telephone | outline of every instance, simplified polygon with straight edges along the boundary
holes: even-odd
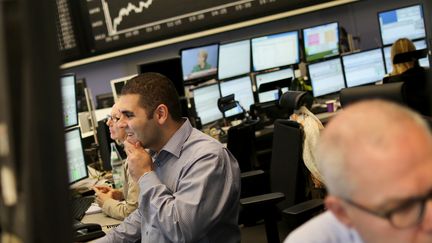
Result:
[[[105,234],[102,230],[101,226],[97,224],[91,223],[86,223],[76,222],[78,223],[74,223],[74,242],[80,242],[89,241],[104,236]]]

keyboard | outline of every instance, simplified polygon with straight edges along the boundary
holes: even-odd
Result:
[[[82,197],[76,198],[72,200],[72,214],[73,218],[77,220],[81,220],[85,214],[85,213],[87,210],[91,205],[94,202],[95,198],[94,196],[89,196],[87,197]]]

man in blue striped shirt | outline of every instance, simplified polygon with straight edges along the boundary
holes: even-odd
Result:
[[[145,73],[130,80],[124,87],[118,103],[118,107],[122,114],[118,125],[125,128],[127,135],[127,140],[125,144],[125,150],[128,156],[128,163],[131,176],[139,184],[140,190],[138,209],[125,219],[123,223],[108,233],[106,237],[102,238],[97,242],[135,242],[140,239],[144,242],[240,242],[240,232],[237,224],[240,189],[239,167],[233,155],[217,141],[194,128],[186,118],[182,118],[178,96],[171,81],[162,75],[154,73]]]

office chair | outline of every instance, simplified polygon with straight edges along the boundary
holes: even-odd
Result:
[[[279,100],[279,105],[289,114],[293,114],[294,110],[298,110],[301,106],[306,106],[309,110],[312,105],[313,101],[313,98],[311,94],[305,91],[288,91],[284,93],[283,93],[280,99]]]
[[[266,230],[266,234],[268,242],[280,242],[277,226],[277,219],[282,215],[288,222],[291,229],[296,227],[317,213],[323,210],[323,199],[317,199],[309,200],[305,193],[308,177],[308,172],[305,168],[302,158],[302,150],[303,134],[300,125],[294,121],[278,119],[274,124],[274,132],[272,154],[272,158],[270,170],[270,177],[271,193],[240,199],[242,209],[250,213],[263,212],[263,216]]]
[[[406,106],[418,112],[422,115],[428,117],[432,116],[431,97],[429,91],[432,87],[430,79],[426,78],[418,79],[406,82],[386,83],[382,85],[374,85],[355,87],[342,89],[340,92],[340,100],[342,107],[344,107],[350,104],[361,100],[370,99],[382,99],[398,103]]]
[[[237,159],[241,172],[251,171],[249,170],[256,169],[259,165],[256,157],[255,140],[255,125],[259,122],[255,120],[247,121],[235,126],[230,127],[228,130],[227,148],[234,156]]]
[[[392,101],[401,104],[405,104],[403,93],[403,82],[398,82],[396,83],[391,83],[380,85],[373,85],[353,87],[349,88],[345,88],[340,91],[340,101],[342,108],[350,104],[361,100],[370,99],[382,99]]]

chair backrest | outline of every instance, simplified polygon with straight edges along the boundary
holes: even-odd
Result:
[[[272,152],[272,158],[270,172],[271,186],[271,190],[275,192],[283,192],[287,198],[281,203],[277,205],[281,208],[286,208],[300,202],[305,201],[305,189],[307,177],[305,171],[302,157],[303,133],[302,129],[299,123],[289,120],[279,119],[274,122],[274,130]]]
[[[342,107],[344,107],[350,104],[361,100],[370,99],[377,99],[375,98],[383,99],[395,102],[402,104],[405,104],[402,88],[403,84],[401,81],[396,83],[389,83],[381,85],[373,85],[345,88],[340,91],[340,100]]]
[[[288,91],[284,93],[283,94],[279,100],[279,105],[284,109],[290,114],[295,110],[299,109],[301,106],[305,106],[309,109],[311,106],[313,102],[313,98],[311,94],[305,91]]]
[[[230,127],[228,131],[227,148],[234,156],[238,161],[241,172],[250,171],[257,163],[255,145],[255,126],[257,123],[257,121],[247,121],[249,122],[244,122],[236,126]]]

